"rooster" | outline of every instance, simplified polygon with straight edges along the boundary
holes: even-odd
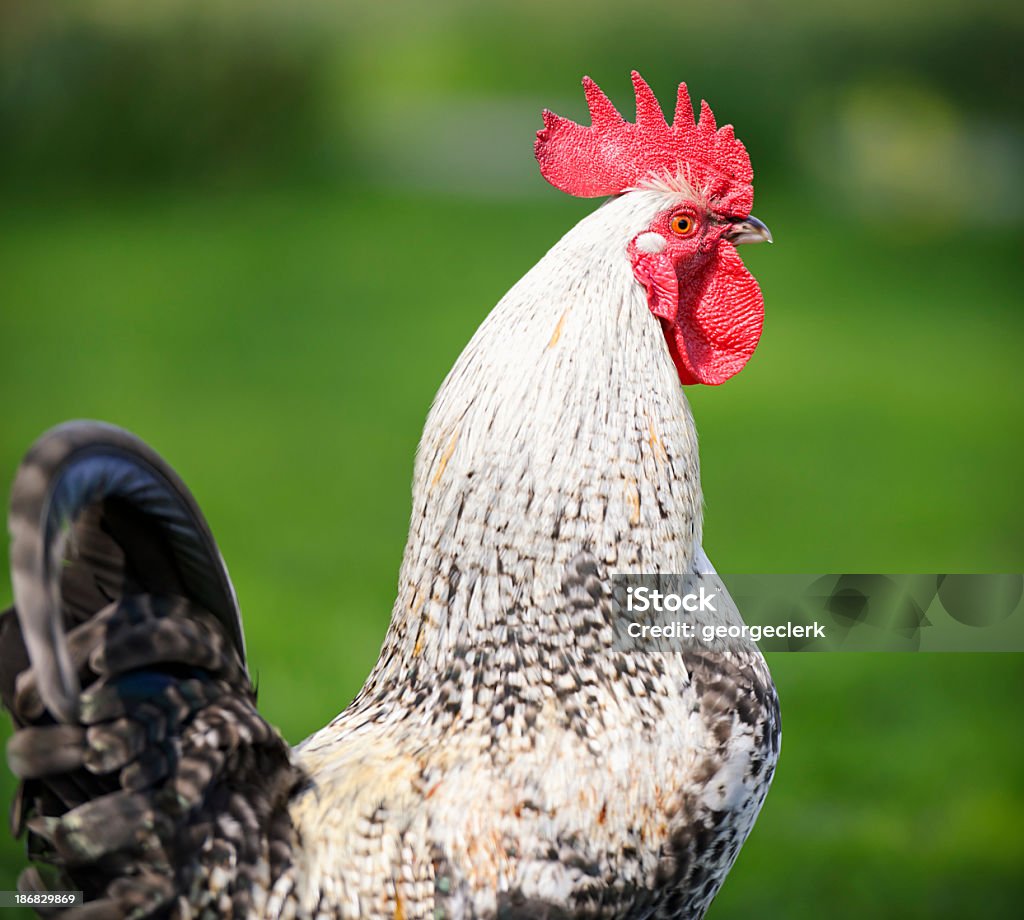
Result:
[[[729,125],[720,129],[705,102],[697,122],[684,84],[670,125],[647,84],[635,72],[636,122],[626,122],[592,80],[583,80],[593,125],[584,127],[546,111],[535,150],[543,177],[568,194],[610,199],[563,237],[497,304],[448,374],[430,411],[416,458],[410,529],[391,620],[377,664],[354,701],[328,725],[293,749],[258,713],[234,590],[211,532],[189,490],[158,454],[126,431],[95,422],[70,422],[41,437],[15,476],[9,517],[14,605],[0,624],[0,691],[17,727],[6,754],[21,783],[11,819],[35,863],[20,879],[21,891],[81,890],[85,900],[68,917],[702,918],[753,825],[775,770],[780,736],[777,694],[757,647],[727,640],[671,651],[614,642],[614,575],[619,573],[714,574],[702,549],[702,502],[695,426],[680,384],[720,384],[744,367],[760,337],[764,302],[738,256],[734,244],[772,239],[752,210],[752,174],[747,153]],[[716,621],[741,623],[731,605]]]

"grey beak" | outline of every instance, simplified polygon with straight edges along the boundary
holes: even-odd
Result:
[[[751,215],[745,219],[732,221],[730,227],[723,233],[723,238],[735,244],[746,243],[773,242],[772,234],[766,225],[758,219]]]

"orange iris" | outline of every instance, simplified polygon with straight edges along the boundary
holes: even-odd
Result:
[[[671,218],[670,227],[673,233],[680,236],[686,236],[693,232],[695,225],[693,218],[686,214],[677,214]]]

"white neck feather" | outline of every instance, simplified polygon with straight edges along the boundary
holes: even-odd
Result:
[[[521,622],[556,609],[565,564],[582,551],[590,552],[608,575],[617,572],[689,572],[701,543],[702,509],[696,431],[658,320],[649,311],[643,289],[634,279],[625,247],[660,211],[679,199],[664,192],[635,190],[612,200],[579,223],[505,295],[478,330],[443,383],[430,412],[417,455],[410,532],[400,576],[399,590],[379,668],[439,656],[439,666],[455,644],[507,624],[512,608]]]

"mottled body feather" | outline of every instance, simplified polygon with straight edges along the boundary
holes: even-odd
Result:
[[[418,453],[410,534],[390,628],[378,664],[350,708],[297,749],[298,760],[316,782],[291,812],[302,832],[333,843],[330,858],[313,846],[300,856],[311,865],[297,891],[309,907],[319,899],[328,864],[357,849],[349,816],[355,799],[365,797],[387,817],[385,850],[435,854],[412,871],[406,889],[395,875],[373,904],[381,915],[427,916],[448,904],[453,916],[700,917],[722,882],[764,799],[778,752],[779,710],[761,654],[750,644],[723,645],[685,656],[642,647],[619,652],[612,641],[614,611],[608,591],[612,574],[636,572],[686,573],[700,571],[701,506],[696,431],[660,330],[619,252],[677,192],[647,191],[612,200],[578,225],[497,305],[451,371],[433,406]],[[377,751],[401,773],[380,784],[347,766],[354,737],[364,751]],[[326,889],[359,897],[358,862],[336,873]],[[742,622],[732,606],[715,614],[715,623]]]

